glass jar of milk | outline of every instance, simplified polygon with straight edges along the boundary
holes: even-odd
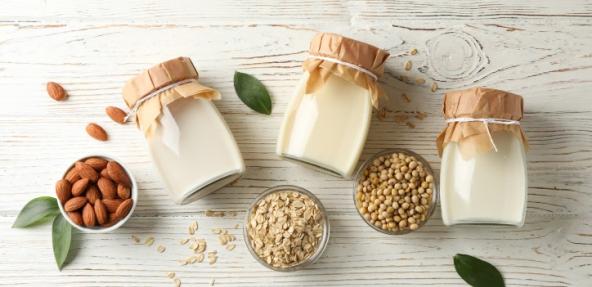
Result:
[[[365,143],[370,124],[373,106],[376,107],[381,93],[377,80],[384,72],[384,63],[389,56],[388,52],[365,43],[334,34],[326,33],[319,33],[312,40],[309,50],[309,57],[303,65],[305,71],[296,92],[287,109],[280,131],[276,151],[279,156],[341,177],[351,178]]]
[[[122,92],[126,103],[131,110],[130,116],[134,116],[138,126],[144,133],[150,154],[166,188],[178,204],[185,204],[196,200],[238,179],[243,173],[245,168],[240,152],[231,132],[212,101],[221,98],[217,90],[201,85],[198,81],[198,72],[189,58],[181,57],[158,64],[127,81]]]
[[[523,116],[523,100],[520,96],[499,90],[484,88],[475,88],[467,90],[446,93],[444,99],[443,111],[448,125],[438,138],[438,146],[442,159],[440,174],[440,196],[443,222],[447,225],[464,224],[494,224],[522,226],[525,218],[527,201],[527,170],[525,152],[527,148],[527,140],[519,122]]]

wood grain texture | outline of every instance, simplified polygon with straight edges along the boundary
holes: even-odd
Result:
[[[452,266],[452,255],[465,252],[488,260],[502,271],[509,286],[589,286],[592,279],[592,101],[592,2],[588,1],[369,1],[177,1],[174,5],[166,1],[31,1],[3,0],[0,11],[0,182],[0,286],[159,286],[172,284],[165,272],[175,271],[185,286],[207,286],[213,277],[217,286],[396,286],[464,286]],[[282,115],[298,81],[309,41],[316,31],[333,31],[368,41],[393,53],[381,82],[390,97],[388,107],[399,112],[428,112],[426,120],[413,120],[414,130],[389,120],[374,119],[362,159],[385,148],[398,147],[412,148],[440,168],[434,141],[443,124],[440,113],[441,97],[446,90],[482,85],[511,91],[525,96],[526,115],[523,124],[530,141],[528,211],[524,228],[473,226],[443,227],[439,209],[423,229],[405,236],[391,237],[375,232],[358,217],[352,203],[352,182],[314,172],[278,159],[273,151]],[[181,55],[192,57],[200,72],[202,82],[220,90],[224,98],[216,104],[231,128],[246,161],[247,173],[237,182],[189,206],[173,205],[149,160],[142,137],[133,125],[119,126],[103,114],[106,105],[124,106],[119,91],[127,78],[157,62]],[[49,226],[20,231],[10,227],[21,207],[34,196],[53,193],[53,185],[74,158],[97,151],[114,155],[129,165],[139,183],[140,197],[134,216],[126,225],[112,234],[81,234],[74,244],[76,257],[61,273],[56,270],[52,253]],[[328,210],[332,229],[329,247],[320,261],[303,271],[287,274],[272,272],[255,263],[244,246],[240,230],[247,205],[266,187],[285,183],[303,186],[318,195]],[[238,100],[231,84],[234,70],[251,73],[263,81],[273,95],[273,114],[268,117],[253,113]],[[186,236],[187,225],[196,218],[200,224],[199,234],[221,253],[217,265],[179,266],[176,260],[186,257],[188,251],[176,241]],[[235,251],[224,251],[209,228],[226,227],[239,238]],[[62,83],[71,98],[57,104],[44,93],[47,80]],[[91,121],[104,125],[111,138],[106,144],[89,139],[83,129]],[[151,247],[133,245],[130,235],[155,236],[156,244]],[[205,217],[207,209],[236,212],[223,218]],[[413,70],[405,73],[402,63],[413,60]],[[402,55],[412,47],[420,50],[417,56]],[[168,246],[164,254],[155,251],[158,243]],[[428,90],[433,81],[441,88],[434,94]],[[428,81],[422,86],[414,84],[416,76]],[[403,91],[411,97],[411,104],[400,98]]]

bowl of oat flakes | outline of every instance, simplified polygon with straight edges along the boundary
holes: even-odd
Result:
[[[309,191],[298,186],[282,185],[267,189],[255,199],[248,210],[243,231],[247,249],[258,262],[271,270],[283,272],[296,271],[316,262],[322,255],[327,245],[329,239],[330,227],[325,208],[317,197]]]

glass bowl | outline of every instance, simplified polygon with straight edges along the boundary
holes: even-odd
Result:
[[[396,148],[394,149],[388,149],[379,152],[367,159],[359,168],[354,178],[355,180],[353,186],[353,200],[355,209],[360,216],[369,226],[378,231],[386,234],[395,235],[403,235],[418,230],[430,219],[434,212],[438,201],[439,193],[438,178],[434,173],[428,162],[420,155],[410,150],[401,148]],[[418,223],[418,228],[414,230],[409,229],[392,231],[382,229],[376,226],[371,222],[369,221],[361,214],[356,201],[356,193],[360,180],[363,176],[364,171],[372,164],[374,160],[382,156],[393,154],[394,153],[401,153],[415,157],[418,161],[422,163],[427,173],[433,177],[433,184],[431,201],[425,220]]]
[[[267,189],[256,198],[250,206],[246,215],[243,230],[244,241],[250,253],[256,261],[257,261],[262,265],[272,270],[282,272],[289,272],[299,270],[314,263],[321,257],[325,250],[329,240],[330,226],[326,211],[320,200],[311,192],[303,188],[292,185],[280,185]],[[263,259],[259,257],[251,245],[251,241],[248,235],[249,217],[254,210],[258,202],[270,194],[287,190],[297,192],[308,196],[318,207],[323,217],[323,232],[315,251],[312,255],[298,264],[287,267],[276,267],[269,264]]]

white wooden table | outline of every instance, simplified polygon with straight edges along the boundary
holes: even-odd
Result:
[[[592,3],[588,1],[485,1],[351,1],[275,0],[157,1],[33,1],[11,0],[0,2],[0,264],[0,286],[172,286],[165,272],[175,271],[185,286],[205,286],[214,278],[216,286],[347,286],[464,286],[451,264],[454,253],[469,253],[494,263],[503,273],[509,286],[592,286],[592,44]],[[273,151],[279,124],[300,75],[309,41],[316,31],[333,31],[368,41],[393,53],[381,82],[391,97],[391,107],[402,112],[425,111],[429,116],[422,121],[414,120],[415,129],[390,121],[373,120],[363,159],[384,148],[405,147],[424,155],[438,170],[439,164],[434,139],[444,124],[439,111],[444,91],[482,85],[511,91],[525,96],[526,113],[523,125],[530,139],[528,212],[524,228],[473,226],[447,227],[442,224],[439,208],[425,227],[407,236],[393,237],[375,232],[362,221],[353,207],[350,181],[324,175],[278,159]],[[149,160],[141,134],[133,125],[117,126],[104,115],[105,105],[123,105],[119,90],[129,77],[155,63],[178,56],[191,56],[200,71],[202,82],[221,90],[224,99],[216,103],[234,133],[246,162],[248,172],[237,182],[193,204],[178,207],[172,203]],[[139,181],[140,199],[135,214],[124,227],[111,234],[77,236],[74,248],[75,258],[59,273],[53,261],[49,225],[27,230],[9,228],[21,207],[32,197],[53,193],[53,186],[65,166],[80,155],[95,151],[111,154],[124,160]],[[288,274],[271,272],[255,262],[243,244],[241,229],[246,207],[264,189],[277,184],[298,184],[316,193],[328,209],[332,227],[330,243],[323,258],[308,269]],[[273,95],[273,114],[269,117],[256,114],[240,103],[233,89],[232,77],[235,70],[251,73],[263,81]],[[188,255],[187,247],[178,245],[192,219],[200,223],[199,235],[221,254],[217,263],[181,266],[175,261]],[[239,237],[235,251],[221,249],[210,229],[223,226]],[[46,81],[61,82],[71,95],[68,101],[57,103],[45,94]],[[105,126],[112,139],[106,143],[94,141],[83,130],[91,120]],[[153,247],[133,245],[131,234],[157,239]],[[224,218],[205,217],[207,209],[230,211]],[[417,56],[396,56],[413,48],[420,50]],[[423,87],[412,83],[418,75],[428,80]],[[413,60],[412,72],[404,72],[403,62]],[[434,94],[428,88],[434,80],[441,88]],[[161,255],[155,249],[160,243],[168,249]],[[406,103],[399,94],[408,93],[412,103]]]

